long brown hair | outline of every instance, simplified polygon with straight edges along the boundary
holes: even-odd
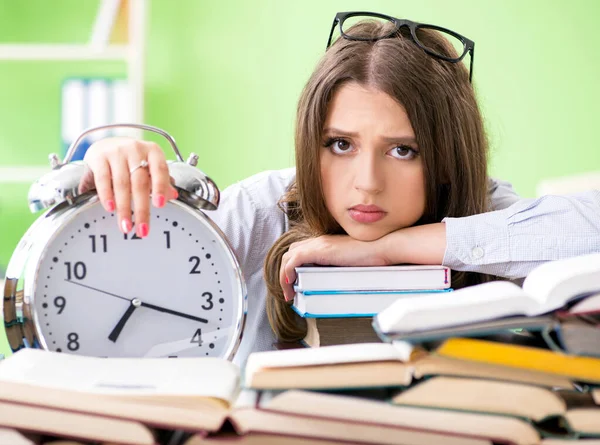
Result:
[[[345,233],[327,210],[322,191],[320,172],[320,150],[323,138],[322,132],[329,103],[337,89],[343,84],[350,81],[376,88],[394,98],[404,107],[413,127],[423,164],[426,187],[426,206],[424,214],[417,224],[440,222],[445,216],[462,217],[484,212],[488,209],[487,188],[487,142],[480,113],[466,67],[461,63],[451,63],[429,56],[413,42],[408,34],[401,32],[394,37],[371,41],[356,41],[339,38],[325,53],[305,86],[298,103],[295,139],[296,181],[282,198],[280,204],[290,220],[290,229],[275,242],[265,259],[264,272],[268,290],[267,313],[271,326],[280,341],[297,341],[306,335],[306,326],[285,301],[279,280],[279,273],[282,256],[293,242],[320,235]],[[423,44],[447,53],[454,51],[446,40],[435,32],[422,31],[419,37]],[[371,21],[362,21],[354,28],[364,36],[377,37],[390,32],[384,25]],[[479,274],[454,272],[452,278],[454,289],[484,281],[488,278]]]

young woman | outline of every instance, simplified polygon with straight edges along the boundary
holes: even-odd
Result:
[[[569,197],[546,197],[535,200],[520,200],[509,185],[487,178],[487,142],[470,79],[471,72],[459,61],[473,49],[473,43],[454,32],[373,13],[350,28],[345,24],[354,14],[338,14],[331,29],[340,26],[341,36],[327,50],[309,80],[299,100],[295,141],[296,169],[263,172],[224,190],[219,210],[209,214],[227,236],[241,264],[248,287],[249,301],[246,328],[236,361],[242,362],[251,351],[271,349],[275,339],[289,341],[303,338],[307,328],[290,309],[296,267],[305,263],[333,265],[444,264],[453,268],[453,288],[488,280],[488,275],[519,279],[543,261],[600,251],[600,191]],[[178,194],[171,185],[163,152],[153,143],[113,137],[92,145],[84,158],[91,170],[81,186],[95,185],[104,207],[111,212],[116,209],[123,232],[132,231],[131,198],[135,205],[135,231],[141,238],[149,235],[150,194],[154,206],[160,207]],[[149,168],[135,168],[147,159]],[[460,42],[458,54],[450,41]]]

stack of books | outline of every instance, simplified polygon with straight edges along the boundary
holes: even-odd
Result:
[[[472,339],[450,339],[430,353],[404,342],[345,345],[252,353],[242,375],[235,364],[215,358],[175,359],[103,359],[24,349],[5,360],[0,367],[0,443],[28,445],[69,438],[70,443],[113,443],[134,445],[271,444],[365,444],[536,445],[574,444],[577,439],[588,445],[598,443],[589,440],[600,439],[600,388],[600,359],[569,356],[552,351]]]
[[[371,325],[372,317],[400,299],[434,296],[447,299],[452,290],[450,286],[450,270],[443,266],[401,265],[380,267],[330,267],[308,266],[296,268],[297,279],[294,286],[295,296],[292,307],[300,316],[309,320],[309,332],[304,342],[310,346],[322,346],[379,341]]]
[[[600,253],[546,264],[529,274],[522,288],[506,282],[482,284],[446,295],[436,294],[399,299],[374,317],[373,325],[384,342],[339,345],[252,353],[243,369],[230,362],[213,358],[148,359],[94,358],[25,348],[0,363],[0,443],[36,445],[52,440],[69,439],[71,443],[114,443],[134,445],[273,444],[378,444],[421,445],[429,444],[472,445],[514,444],[518,445],[599,444],[600,436]]]

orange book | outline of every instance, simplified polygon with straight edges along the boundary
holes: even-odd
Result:
[[[479,362],[546,373],[568,377],[573,380],[591,383],[600,383],[600,359],[596,358],[575,356],[544,349],[481,340],[461,338],[451,338],[444,342],[436,351],[438,355],[463,360]]]

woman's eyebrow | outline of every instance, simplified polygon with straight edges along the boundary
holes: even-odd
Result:
[[[384,142],[389,143],[400,143],[413,145],[417,145],[416,139],[414,137],[410,136],[399,136],[397,137],[383,137],[381,138]]]
[[[379,138],[386,143],[399,143],[416,145],[417,143],[415,137],[411,136],[383,136]],[[339,129],[331,127],[326,127],[323,131],[324,134],[334,134],[343,136],[354,137],[352,138],[359,136],[359,133],[352,132]]]
[[[356,133],[335,128],[331,127],[325,127],[323,131],[324,134],[330,134],[330,133],[347,136],[351,137],[355,137],[359,135]]]

